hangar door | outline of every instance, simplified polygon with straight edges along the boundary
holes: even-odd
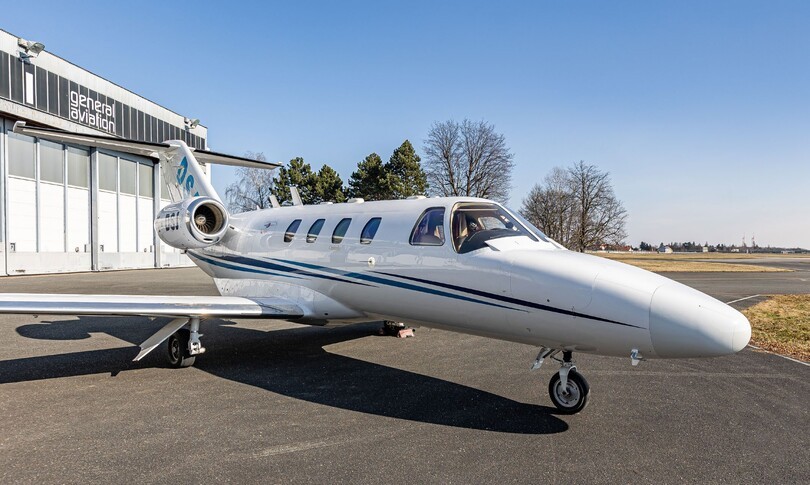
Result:
[[[5,124],[6,134],[6,190],[5,197],[7,218],[5,222],[6,244],[6,270],[9,275],[19,274],[91,270],[90,223],[90,151],[86,148],[68,146],[17,134],[11,131],[12,122],[7,120]]]
[[[154,163],[150,160],[134,156],[99,150],[97,154],[98,180],[98,270],[155,267],[153,220],[155,216],[154,209]]]
[[[6,244],[5,197],[6,149],[6,145],[4,125],[2,118],[0,118],[0,276],[7,275],[6,256],[7,249]]]

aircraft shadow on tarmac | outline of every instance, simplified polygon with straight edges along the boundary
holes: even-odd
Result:
[[[231,322],[211,319],[203,323],[204,340],[214,349],[197,360],[196,368],[220,377],[305,401],[353,411],[419,422],[464,428],[523,434],[547,434],[565,431],[569,426],[554,415],[555,408],[518,402],[495,394],[441,379],[327,352],[323,347],[372,335],[379,327],[375,324],[363,324],[331,329],[304,327],[266,332],[237,327]],[[165,366],[162,348],[158,348],[140,363],[131,362],[138,348],[118,348],[0,361],[0,384],[109,372],[112,376],[129,369]],[[91,333],[105,333],[134,344],[143,341],[166,321],[150,322],[144,318],[114,319],[99,317],[83,317],[78,319],[23,325],[17,328],[19,334],[26,338],[57,340],[76,340],[88,338]]]

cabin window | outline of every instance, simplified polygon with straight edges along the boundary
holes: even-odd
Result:
[[[444,224],[445,207],[433,207],[425,210],[411,232],[410,245],[431,246],[442,246],[445,241]]]
[[[344,218],[338,223],[333,232],[332,239],[332,244],[340,244],[344,238],[346,233],[347,232],[351,222],[351,218]]]
[[[290,243],[293,239],[301,223],[301,219],[296,219],[290,224],[285,232],[284,237],[284,243]]]
[[[370,244],[375,236],[381,222],[381,218],[377,217],[369,220],[364,227],[361,233],[360,244]]]
[[[325,219],[317,219],[312,225],[309,230],[307,234],[306,241],[308,243],[314,243],[316,240],[325,222]]]
[[[461,203],[454,206],[451,221],[453,246],[457,252],[462,254],[486,247],[486,241],[503,237],[526,236],[537,242],[537,237],[529,230],[524,227],[519,221],[504,209],[496,204],[486,203]]]

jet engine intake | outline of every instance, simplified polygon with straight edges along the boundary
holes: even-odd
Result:
[[[170,246],[180,249],[201,249],[219,243],[227,231],[229,218],[227,211],[221,202],[209,197],[200,196],[186,199],[172,204],[162,209],[155,221],[154,226],[160,239]]]

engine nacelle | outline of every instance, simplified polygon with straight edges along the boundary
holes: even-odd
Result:
[[[162,241],[175,248],[182,249],[200,249],[216,244],[223,238],[228,228],[229,215],[222,203],[210,197],[201,196],[187,199],[167,206],[161,210],[154,223],[155,230]]]

